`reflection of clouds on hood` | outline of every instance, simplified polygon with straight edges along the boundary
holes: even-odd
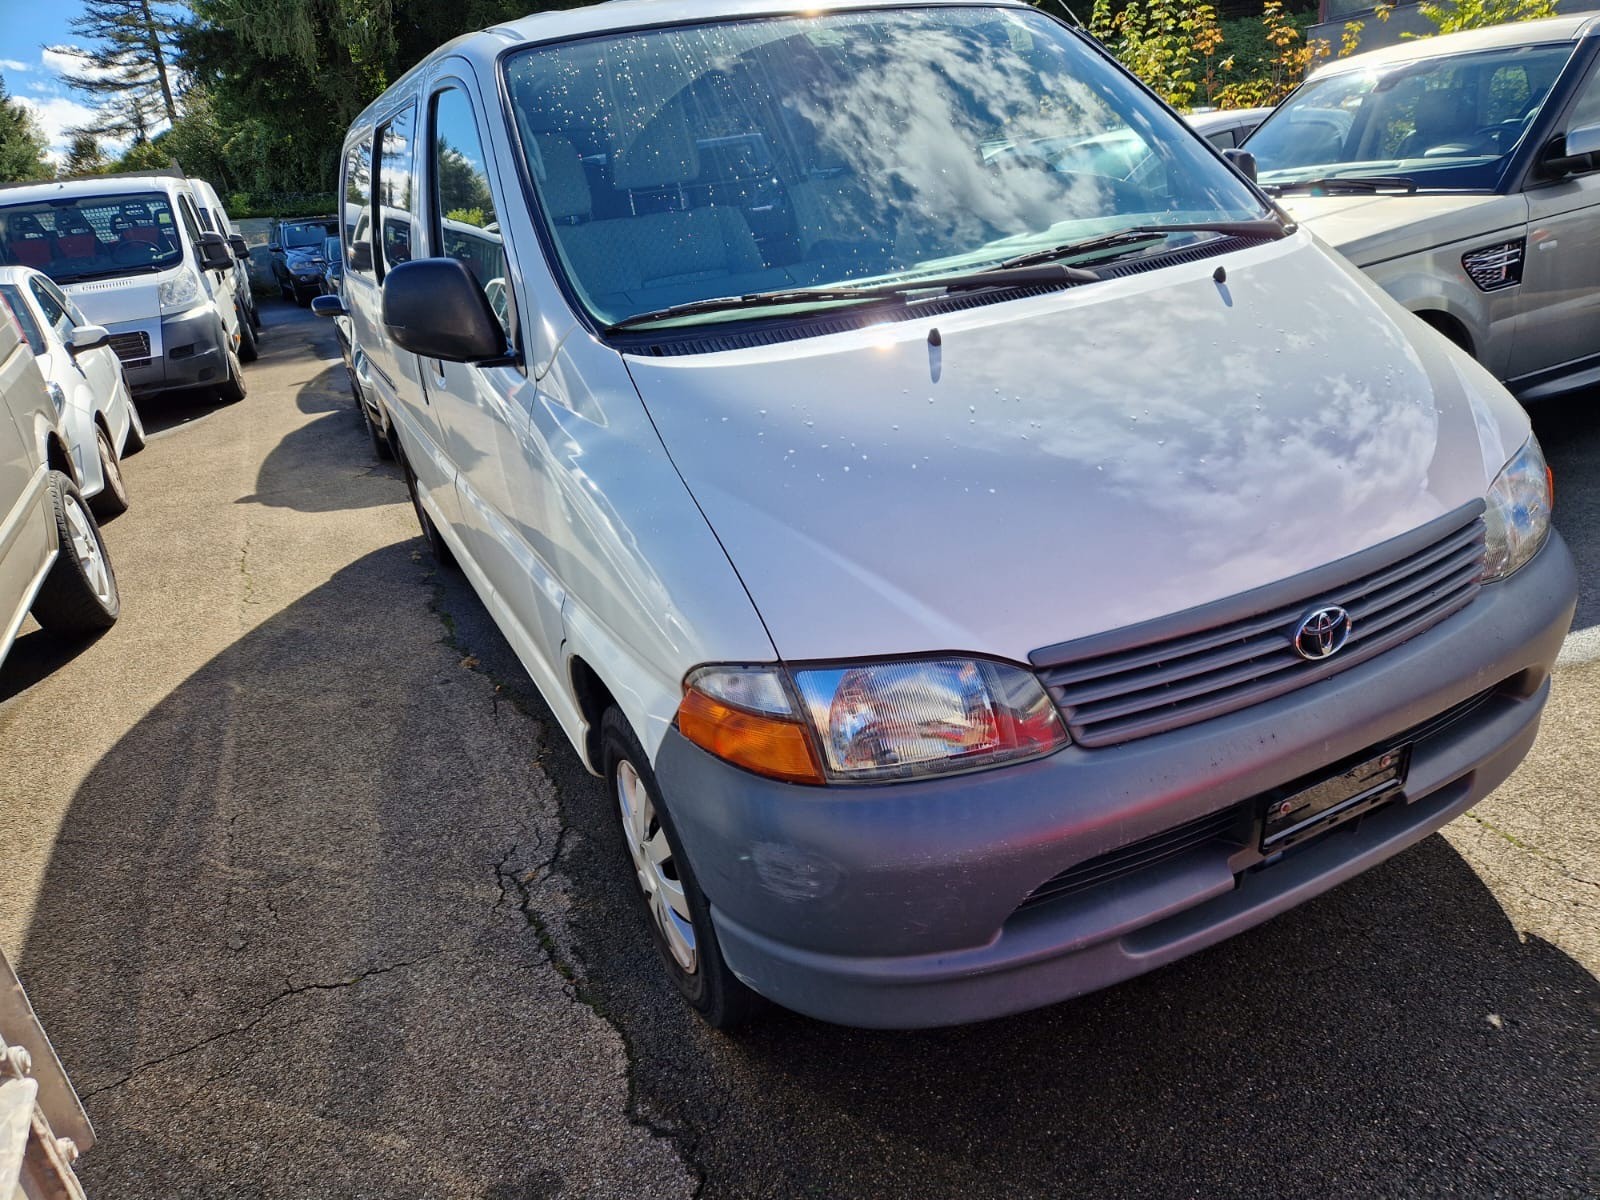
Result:
[[[1041,73],[1019,54],[958,36],[954,31],[919,27],[884,27],[871,51],[859,55],[871,63],[851,78],[831,80],[824,94],[794,99],[795,109],[815,126],[826,157],[848,164],[859,182],[888,210],[906,212],[905,194],[914,198],[916,220],[942,224],[941,237],[976,245],[996,235],[1038,231],[1069,217],[1098,215],[1105,207],[1100,187],[1082,177],[1055,173],[1043,159],[1007,154],[985,162],[982,146],[1004,139],[1019,147],[1038,137],[1074,141],[1121,127],[1085,84],[1065,74]]]

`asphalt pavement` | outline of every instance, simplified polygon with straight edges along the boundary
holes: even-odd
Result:
[[[962,1029],[897,1034],[846,1030],[775,1011],[736,1036],[707,1031],[670,992],[635,904],[604,789],[584,771],[470,588],[422,547],[397,471],[373,459],[347,391],[330,326],[275,302],[245,402],[153,401],[142,408],[157,436],[125,466],[134,508],[105,529],[123,590],[124,618],[98,642],[67,647],[27,631],[0,675],[0,935],[87,1104],[101,1141],[80,1166],[90,1197],[765,1197],[1600,1196],[1600,726],[1600,593],[1584,591],[1537,748],[1512,781],[1437,837],[1257,930],[1152,975],[1052,1009]],[[1557,480],[1557,517],[1587,584],[1600,573],[1600,395],[1535,413]]]

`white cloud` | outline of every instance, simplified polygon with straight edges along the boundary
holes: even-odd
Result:
[[[31,110],[45,134],[49,145],[47,157],[59,166],[65,159],[70,140],[66,131],[91,123],[99,115],[96,109],[65,97],[53,97],[42,101],[27,97],[17,97],[18,101]],[[127,142],[101,139],[101,148],[110,156],[120,152]]]
[[[17,60],[9,59],[0,59],[0,70],[11,72],[20,73],[29,71],[31,68],[29,64]]]
[[[41,53],[41,64],[46,71],[62,76],[89,79],[104,78],[113,74],[113,71],[90,67],[87,60],[74,51],[76,47],[51,48],[46,46]]]

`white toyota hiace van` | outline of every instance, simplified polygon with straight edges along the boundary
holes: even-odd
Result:
[[[235,253],[223,236],[202,229],[194,197],[181,173],[101,176],[71,181],[7,186],[0,190],[0,262],[31,267],[50,276],[93,322],[108,329],[135,399],[181,388],[214,387],[223,401],[238,401],[246,395],[239,354],[241,334],[234,279]]]
[[[461,565],[590,770],[604,776],[645,915],[676,987],[714,1024],[737,1021],[756,994],[834,1022],[905,1027],[975,1020],[1053,1002],[1151,969],[1267,919],[1419,841],[1504,781],[1532,744],[1576,595],[1573,563],[1550,523],[1552,483],[1525,414],[1488,374],[1289,220],[1083,33],[1026,4],[823,2],[801,15],[770,0],[625,0],[531,17],[446,44],[386,91],[349,131],[343,177],[346,289],[315,307],[350,314],[363,385],[382,408],[434,553]]]

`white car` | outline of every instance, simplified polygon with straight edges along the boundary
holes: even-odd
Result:
[[[128,509],[128,497],[119,466],[122,455],[140,450],[145,443],[142,422],[130,396],[122,366],[103,327],[89,323],[75,305],[46,275],[25,267],[0,267],[0,294],[17,319],[40,370],[62,411],[62,424],[68,436],[81,493],[100,520],[116,516]]]

